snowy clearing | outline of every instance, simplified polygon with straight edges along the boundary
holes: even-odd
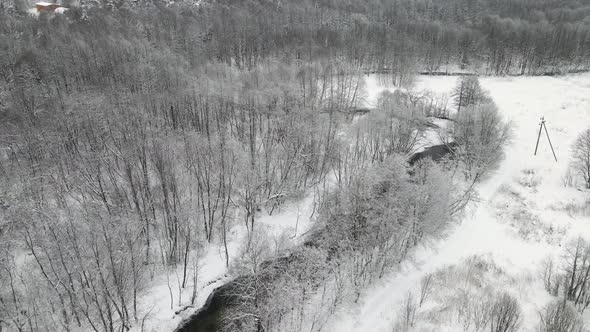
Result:
[[[539,276],[542,262],[549,256],[558,257],[563,253],[563,245],[577,236],[590,237],[590,217],[577,208],[584,205],[588,193],[562,184],[570,160],[570,148],[577,135],[590,125],[590,74],[561,77],[539,77],[481,78],[482,85],[489,93],[506,119],[514,124],[514,137],[506,152],[506,157],[497,171],[478,188],[480,201],[471,205],[460,223],[441,239],[417,249],[411,262],[407,262],[365,292],[358,304],[340,309],[326,329],[330,331],[392,331],[397,320],[400,306],[409,292],[415,292],[423,276],[451,265],[462,265],[466,259],[475,255],[484,257],[494,263],[510,281],[498,287],[514,294],[521,304],[524,316],[520,331],[532,331],[537,324],[539,312],[552,298],[545,290]],[[427,89],[439,93],[449,93],[457,79],[457,77],[421,77],[415,89]],[[541,116],[546,118],[547,128],[559,162],[554,161],[546,136],[542,134],[537,156],[533,156]],[[461,330],[453,320],[439,322],[436,331],[452,331]],[[379,90],[368,91],[369,96],[377,95],[384,88],[370,81],[367,88]]]

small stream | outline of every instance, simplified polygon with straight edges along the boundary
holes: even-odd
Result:
[[[242,275],[214,289],[208,297],[203,306],[194,313],[180,323],[174,332],[216,332],[222,330],[224,316],[231,307],[245,303],[239,296],[241,289],[240,285],[247,284],[252,277],[248,275]],[[261,271],[267,269],[271,271],[263,278],[273,278],[292,262],[299,259],[295,248],[295,251],[289,255],[262,262],[260,267]],[[318,246],[313,240],[308,240],[303,243],[303,247]],[[307,238],[313,238],[312,234]]]
[[[246,275],[242,275],[214,289],[207,299],[204,305],[192,315],[183,321],[174,332],[216,332],[220,330],[222,326],[222,320],[227,309],[235,305],[239,305],[244,300],[235,294],[240,294],[240,285],[246,284],[251,276]],[[448,154],[456,147],[456,143],[452,143],[448,145],[436,145],[428,147],[424,151],[414,154],[408,161],[411,165],[419,160],[427,158],[438,161]],[[279,273],[285,267],[298,258],[297,253],[292,253],[291,255],[277,258],[261,263],[261,269],[272,266],[275,273]],[[302,245],[313,247],[319,245],[313,240],[309,240]],[[272,278],[272,273],[266,276]]]
[[[183,321],[174,332],[215,332],[221,330],[224,316],[227,310],[234,306],[243,305],[245,300],[238,295],[243,294],[244,286],[253,283],[252,275],[242,275],[214,289],[207,299],[204,305],[192,315]],[[256,277],[262,282],[268,282],[275,279],[279,273],[284,273],[284,269],[300,257],[297,253],[293,253],[287,256],[278,257],[274,259],[262,262],[260,266],[260,270],[267,272]],[[306,246],[313,245],[310,241],[303,245]]]
[[[180,324],[180,325],[174,332],[214,332],[219,330],[221,326],[221,320],[223,316],[224,309],[235,300],[235,296],[231,295],[235,285],[238,280],[233,280],[213,290],[207,299],[203,307],[196,312]],[[245,277],[237,277],[241,279]]]

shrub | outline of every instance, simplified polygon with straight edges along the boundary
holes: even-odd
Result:
[[[517,300],[507,293],[502,293],[498,295],[493,303],[491,311],[490,327],[492,332],[513,332],[517,330],[521,322],[521,310]]]
[[[467,111],[458,113],[455,119],[452,130],[452,135],[459,147],[456,152],[456,157],[465,167],[464,171],[466,178],[477,180],[481,180],[483,176],[498,165],[503,156],[502,148],[509,141],[511,134],[511,128],[510,124],[503,121],[496,106],[492,103],[482,105],[474,106]]]
[[[572,148],[572,166],[575,173],[582,177],[585,183],[586,188],[590,190],[590,129],[586,129],[584,132],[579,135],[574,144]]]
[[[537,330],[540,332],[581,332],[584,326],[582,317],[571,304],[563,300],[556,300],[548,305],[542,313],[540,313],[540,322]]]

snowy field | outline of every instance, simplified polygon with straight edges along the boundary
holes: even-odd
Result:
[[[498,170],[479,186],[479,202],[471,204],[462,220],[442,238],[417,249],[411,262],[407,262],[364,293],[358,304],[342,308],[333,318],[326,331],[392,331],[400,318],[400,310],[409,293],[417,293],[421,279],[429,273],[474,265],[468,262],[474,255],[493,266],[483,271],[477,287],[489,287],[506,291],[516,297],[523,310],[523,322],[519,331],[533,331],[539,319],[539,312],[552,298],[544,289],[540,276],[542,263],[549,257],[559,258],[564,252],[564,245],[579,236],[590,239],[590,219],[587,213],[580,212],[589,197],[587,192],[563,185],[570,157],[570,148],[577,135],[590,126],[590,74],[561,77],[533,77],[481,78],[482,87],[489,92],[505,118],[513,123],[514,138],[506,150],[506,157]],[[448,77],[422,77],[417,83],[416,90],[425,89],[448,95],[458,78]],[[464,331],[452,318],[439,320],[436,324],[417,326],[415,330],[430,331]],[[544,115],[547,127],[559,162],[554,161],[546,136],[542,135],[537,156],[533,156],[539,128],[539,120]],[[449,294],[433,294],[431,302],[442,301],[466,287],[458,278],[457,285],[448,287]],[[377,95],[384,88],[369,78],[369,96]],[[417,309],[416,317],[426,316],[428,309],[427,305]]]

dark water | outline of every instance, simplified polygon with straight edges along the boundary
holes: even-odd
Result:
[[[436,162],[441,160],[444,157],[453,152],[453,149],[457,148],[457,143],[450,143],[448,144],[444,144],[432,146],[427,148],[423,151],[415,154],[411,157],[409,161],[410,165],[413,165],[420,160],[429,158]]]
[[[246,293],[245,287],[252,284],[253,276],[243,275],[213,290],[206,301],[202,308],[181,323],[175,332],[215,332],[221,330],[224,316],[234,306],[243,305],[249,301],[237,295]],[[263,272],[255,278],[261,283],[266,283],[270,282],[276,278],[278,274],[284,273],[287,266],[301,257],[294,253],[287,256],[280,257],[261,263],[260,268]],[[311,242],[306,242],[303,246],[309,246]],[[247,321],[239,323],[248,325]],[[244,330],[249,330],[245,326]]]
[[[240,294],[239,284],[247,284],[250,276],[241,276],[213,290],[206,301],[202,308],[181,323],[175,332],[216,332],[221,330],[223,317],[227,310],[233,306],[244,302],[235,294]],[[410,159],[408,163],[413,164],[422,159],[427,158],[438,161],[453,151],[456,147],[456,143],[451,143],[447,145],[440,145],[432,146],[419,153],[414,154]],[[261,263],[261,269],[270,272],[264,278],[270,281],[287,266],[291,263],[300,258],[296,253],[291,255],[274,259]],[[319,246],[318,241],[321,241],[321,231],[317,230],[311,234],[303,245],[305,247],[315,247]]]
[[[178,332],[214,332],[220,330],[224,309],[235,300],[235,296],[231,295],[233,288],[234,290],[235,281],[231,281],[215,289],[209,296],[204,306],[182,323],[175,331]]]

